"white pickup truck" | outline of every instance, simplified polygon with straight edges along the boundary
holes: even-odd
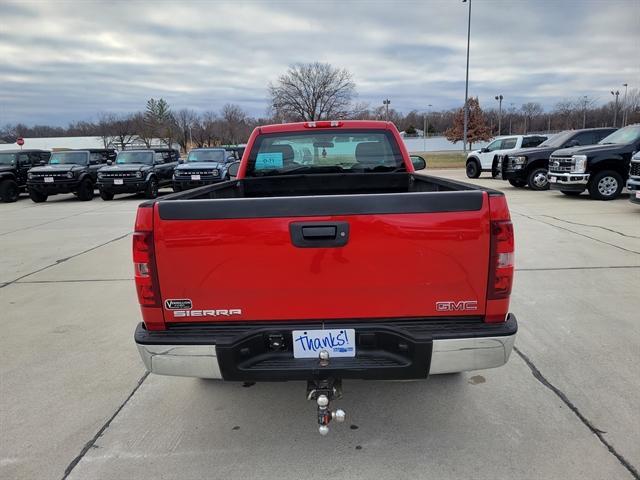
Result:
[[[546,135],[512,135],[499,137],[494,140],[485,147],[470,152],[467,157],[466,164],[466,173],[469,178],[478,178],[482,172],[492,172],[492,177],[496,177],[498,173],[498,158],[506,153],[519,149],[536,147],[548,138]]]

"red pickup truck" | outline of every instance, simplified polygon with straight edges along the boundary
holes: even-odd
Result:
[[[514,236],[507,203],[501,192],[417,173],[395,126],[388,122],[360,121],[325,121],[263,126],[254,129],[241,161],[230,168],[232,180],[162,197],[139,205],[132,244],[136,286],[143,319],[135,331],[135,341],[147,369],[153,373],[249,382],[307,380],[307,397],[317,401],[320,433],[327,433],[330,419],[344,420],[342,410],[329,411],[329,402],[341,395],[341,379],[425,379],[429,375],[497,367],[507,363],[515,338],[518,322],[508,310],[514,266]]]

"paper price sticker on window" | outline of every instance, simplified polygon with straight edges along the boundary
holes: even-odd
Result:
[[[283,152],[268,152],[266,153],[258,153],[256,158],[255,169],[257,170],[278,169],[283,167]]]

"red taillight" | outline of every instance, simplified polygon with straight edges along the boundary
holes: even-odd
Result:
[[[514,269],[514,239],[513,226],[510,220],[491,221],[491,255],[490,259],[488,291],[487,300],[494,300],[508,298],[511,293]]]
[[[154,253],[154,247],[152,227],[153,219],[153,208],[144,206],[138,209],[136,218],[135,231],[133,235],[133,250],[134,276],[139,303],[143,307],[161,307],[161,302]]]
[[[315,121],[313,122],[305,122],[304,125],[305,128],[323,128],[340,127],[344,126],[342,121]]]
[[[152,232],[134,232],[133,238],[134,277],[140,305],[146,307],[160,307],[160,298],[155,269],[155,264],[153,244],[153,236]]]

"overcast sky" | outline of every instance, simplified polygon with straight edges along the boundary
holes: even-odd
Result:
[[[382,1],[338,1],[166,2],[14,1],[0,0],[0,124],[19,122],[64,125],[71,121],[96,118],[99,112],[129,112],[143,109],[149,97],[165,97],[174,109],[188,107],[200,111],[217,110],[226,103],[239,103],[250,115],[264,116],[267,106],[267,84],[296,62],[323,61],[352,71],[360,100],[377,107],[388,96],[392,107],[405,112],[432,104],[434,109],[459,107],[464,98],[467,5],[460,0]],[[549,108],[562,98],[590,95],[601,103],[611,100],[610,90],[627,82],[632,87],[640,87],[640,0],[472,0],[470,95],[479,96],[482,107],[496,106],[495,94],[504,94],[504,108],[536,100]]]

